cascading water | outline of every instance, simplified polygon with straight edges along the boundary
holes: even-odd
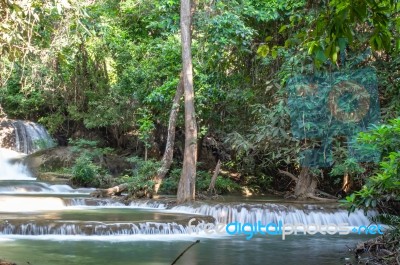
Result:
[[[213,223],[224,224],[232,222],[249,223],[263,222],[263,224],[275,222],[327,225],[348,223],[349,227],[367,225],[371,222],[360,210],[348,215],[346,210],[324,204],[316,205],[305,205],[285,203],[277,200],[272,203],[202,203],[190,205],[171,206],[168,201],[135,201],[128,204],[110,199],[99,199],[88,197],[92,189],[75,189],[67,185],[37,182],[22,161],[24,155],[34,152],[39,147],[38,142],[42,144],[49,138],[43,127],[33,123],[18,121],[8,121],[8,127],[4,126],[4,121],[0,121],[0,159],[0,251],[5,257],[24,265],[26,261],[18,260],[22,253],[28,252],[28,258],[32,255],[29,249],[35,244],[35,251],[41,260],[34,263],[47,265],[92,264],[112,264],[123,265],[132,260],[137,264],[169,264],[186,246],[179,241],[192,240],[201,236],[203,245],[210,245],[210,249],[190,250],[198,256],[180,264],[263,264],[265,260],[265,251],[270,251],[272,264],[297,264],[299,259],[310,256],[306,249],[317,249],[324,245],[328,245],[330,254],[333,245],[339,250],[346,244],[350,244],[348,237],[355,243],[362,235],[350,235],[346,237],[331,236],[317,237],[316,241],[309,236],[300,236],[284,245],[279,237],[257,238],[248,241],[242,236],[230,236],[226,234],[208,233],[204,230],[194,232],[188,225],[193,218],[198,222],[205,224]],[[162,245],[166,250],[163,255],[165,259],[160,262],[139,263],[160,249]],[[277,259],[288,250],[298,253],[296,259],[291,263]],[[326,254],[316,254],[316,262],[306,264],[339,264],[326,261]],[[237,248],[242,253],[251,251],[252,259],[245,259],[242,254],[231,255]],[[70,263],[70,257],[77,255],[78,249],[82,251],[79,263]],[[93,260],[97,258],[96,263],[87,263],[89,254]],[[104,256],[107,252],[111,253],[111,261],[103,262],[110,257]],[[33,245],[30,240],[42,239]],[[57,260],[53,259],[53,253],[58,253]],[[202,263],[191,262],[204,259]],[[94,253],[88,254],[93,249],[98,249]],[[50,250],[39,246],[49,246]],[[16,241],[12,244],[7,244],[11,240]],[[296,252],[299,245],[302,251]],[[121,249],[119,255],[114,254]],[[98,244],[92,242],[103,241]],[[121,263],[117,262],[121,256]],[[48,259],[42,259],[47,255]]]
[[[370,221],[362,211],[357,211],[349,216],[346,210],[323,209],[319,206],[302,208],[273,204],[243,204],[223,205],[225,204],[194,206],[177,206],[167,209],[165,204],[154,202],[134,202],[128,205],[110,200],[87,198],[52,198],[21,198],[17,200],[9,198],[0,200],[0,212],[13,213],[23,211],[33,212],[38,211],[75,211],[77,215],[81,215],[80,219],[67,220],[69,216],[63,216],[62,212],[57,214],[57,217],[50,220],[42,220],[34,221],[21,218],[0,223],[0,235],[58,235],[103,236],[152,235],[189,234],[188,221],[193,218],[201,222],[214,222],[227,224],[231,222],[248,223],[254,224],[261,220],[262,224],[283,222],[287,224],[322,225],[338,225],[346,223],[351,227],[369,225]],[[113,213],[111,220],[116,220],[111,222],[100,215],[102,210],[107,212],[106,208]],[[99,215],[96,221],[94,219],[86,220],[84,211],[89,211],[92,217],[97,210]],[[33,206],[27,206],[28,201],[32,202]],[[205,217],[212,215],[212,219]],[[370,217],[375,213],[369,213]],[[154,221],[145,220],[149,218]],[[138,217],[135,213],[140,213]]]
[[[10,149],[21,153],[30,154],[44,147],[50,147],[54,144],[46,129],[41,125],[30,121],[14,120],[2,119],[4,120],[0,120],[0,147]]]
[[[315,224],[322,225],[347,223],[350,226],[356,226],[367,225],[370,223],[369,219],[375,212],[369,212],[367,217],[362,210],[358,210],[349,215],[347,210],[341,209],[325,209],[317,206],[307,205],[306,209],[298,208],[291,206],[272,204],[242,204],[230,205],[218,204],[216,205],[186,206],[177,206],[172,208],[173,211],[179,212],[192,213],[202,215],[209,215],[215,218],[217,222],[222,223],[238,222],[243,224],[246,223],[254,224],[260,221],[264,224],[281,222],[293,224],[300,223],[306,225]]]
[[[34,179],[29,171],[27,167],[21,160],[24,155],[11,150],[0,148],[0,180],[32,180]]]

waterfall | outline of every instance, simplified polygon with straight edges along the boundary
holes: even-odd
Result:
[[[42,148],[47,148],[52,146],[53,142],[51,138],[46,130],[43,126],[33,122],[28,121],[14,120],[0,120],[0,147],[14,150],[21,153],[30,154]]]
[[[365,215],[362,210],[357,210],[350,214],[344,209],[337,209],[336,205],[334,208],[328,206],[324,207],[317,205],[298,206],[267,203],[263,204],[219,204],[211,205],[207,204],[195,205],[189,205],[169,207],[167,202],[163,202],[151,200],[145,201],[134,201],[126,206],[122,203],[107,199],[82,199],[72,199],[66,204],[70,206],[92,206],[115,207],[124,207],[149,209],[156,209],[168,211],[175,213],[192,214],[199,216],[211,216],[219,223],[228,223],[232,222],[249,223],[255,224],[259,221],[265,224],[273,222],[276,223],[280,221],[293,224],[300,223],[307,225],[312,224],[322,225],[347,223],[351,226],[358,226],[371,224],[369,218],[377,214],[372,210]]]
[[[167,202],[163,202],[151,200],[147,201],[135,201],[127,205],[108,199],[81,198],[79,199],[70,199],[67,203],[68,206],[91,206],[114,207],[125,207],[141,209],[154,209],[163,210],[174,213],[193,214],[197,216],[210,216],[214,218],[217,223],[228,223],[232,222],[249,223],[255,224],[259,221],[265,224],[270,223],[277,223],[280,221],[293,224],[300,223],[307,225],[312,224],[322,225],[347,223],[351,226],[358,226],[370,224],[370,217],[376,215],[375,211],[369,211],[366,216],[362,210],[357,210],[350,214],[344,209],[338,209],[335,205],[331,206],[309,205],[301,206],[287,205],[266,203],[264,204],[221,204],[211,205],[207,204],[197,205],[189,205],[169,207]]]
[[[73,223],[65,222],[49,222],[47,223],[42,221],[38,222],[32,221],[16,223],[18,222],[11,223],[7,221],[0,222],[0,234],[5,235],[63,235],[63,236],[67,235],[102,236],[111,236],[134,235],[140,234],[151,235],[187,234],[187,230],[183,225],[175,223],[162,223],[154,222],[132,223],[114,223],[92,222]]]
[[[11,150],[0,148],[0,180],[33,180],[34,178],[32,177],[30,172],[26,165],[20,160],[24,155]]]
[[[30,212],[41,211],[60,210],[65,209],[65,205],[64,201],[60,198],[52,197],[26,197],[4,196],[0,196],[0,213],[13,213]]]
[[[309,205],[304,208],[298,208],[291,205],[289,206],[273,204],[267,204],[236,204],[231,205],[227,204],[188,206],[176,206],[171,209],[171,211],[184,213],[188,213],[211,216],[215,218],[217,222],[222,223],[238,222],[243,223],[249,223],[254,224],[260,221],[264,224],[272,223],[278,223],[278,221],[292,224],[301,223],[305,225],[313,224],[322,225],[347,223],[351,226],[358,226],[370,224],[369,217],[375,215],[375,212],[369,212],[367,217],[362,210],[357,210],[349,215],[347,210],[343,209],[325,209],[321,207]]]
[[[347,222],[348,227],[367,226],[371,223],[361,210],[349,215],[346,210],[330,209],[310,209],[310,205],[303,209],[282,205],[270,204],[245,204],[227,205],[219,204],[215,205],[189,206],[176,206],[169,209],[161,209],[162,205],[145,202],[136,202],[132,205],[126,206],[117,202],[113,203],[109,200],[85,198],[78,199],[40,198],[29,198],[30,206],[21,198],[17,200],[11,198],[0,199],[0,211],[5,212],[37,211],[50,210],[64,210],[73,209],[77,206],[112,207],[123,207],[132,209],[148,207],[154,205],[159,213],[168,216],[178,212],[182,214],[179,221],[164,222],[150,221],[113,221],[109,222],[99,221],[57,220],[38,220],[8,219],[0,222],[0,235],[26,235],[37,236],[42,235],[87,236],[166,235],[184,234],[189,235],[194,232],[188,226],[189,220],[194,218],[201,223],[213,222],[226,224],[230,222],[249,223],[256,223],[260,221],[264,224],[282,222],[286,224],[322,225],[339,225]],[[369,216],[375,214],[370,211]],[[200,231],[203,236],[207,234]]]
[[[52,147],[53,142],[45,128],[38,124],[31,122],[18,120],[0,119],[0,180],[33,180],[32,176],[26,165],[22,161],[23,156],[39,150],[41,148]]]

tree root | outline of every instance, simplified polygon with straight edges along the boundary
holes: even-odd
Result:
[[[296,182],[298,181],[298,178],[291,173],[290,172],[278,169],[278,172],[281,174],[289,177]]]
[[[370,264],[379,264],[396,265],[400,265],[400,253],[399,242],[396,240],[395,242],[389,241],[387,235],[383,235],[385,236],[380,236],[361,243],[357,244],[356,248],[352,249],[357,258],[360,258],[363,253],[368,253],[372,255],[371,259],[372,263]]]
[[[308,194],[307,197],[315,200],[327,202],[337,202],[337,198],[334,199],[330,198],[324,198],[320,197],[310,194]]]

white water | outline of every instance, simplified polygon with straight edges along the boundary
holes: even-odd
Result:
[[[0,180],[34,180],[26,165],[25,165],[20,161],[25,155],[8,149],[0,148]]]
[[[39,211],[58,210],[65,209],[65,205],[64,201],[60,198],[52,197],[26,197],[4,196],[0,196],[0,212],[5,213],[16,212],[14,213],[28,212]]]
[[[376,213],[370,212],[367,217],[362,210],[357,210],[349,215],[347,210],[341,209],[315,209],[311,210],[305,209],[299,209],[292,206],[288,206],[272,204],[255,205],[247,204],[227,205],[219,204],[211,206],[209,205],[194,206],[177,206],[172,208],[170,211],[186,213],[192,213],[202,215],[209,215],[214,217],[218,223],[223,223],[238,222],[255,224],[260,220],[264,225],[272,222],[277,223],[280,221],[292,224],[301,223],[305,225],[313,224],[322,225],[347,223],[351,226],[356,226],[367,225],[370,223],[368,216],[372,216]]]
[[[188,217],[193,217],[201,218],[205,216],[212,216],[219,223],[227,223],[234,222],[255,224],[259,221],[264,224],[281,222],[294,224],[301,223],[305,225],[315,224],[319,225],[338,224],[346,223],[350,226],[356,226],[369,225],[370,221],[361,210],[348,215],[347,211],[343,209],[322,209],[322,207],[269,204],[234,204],[230,203],[210,205],[205,204],[195,205],[176,206],[169,209],[167,204],[154,201],[139,201],[133,202],[128,205],[108,199],[83,198],[78,196],[88,195],[93,189],[74,189],[67,185],[52,185],[35,181],[28,169],[21,161],[24,154],[5,149],[0,149],[0,195],[0,213],[14,215],[37,212],[43,215],[50,211],[88,211],[109,208],[117,208],[128,212],[138,210],[149,209],[153,212],[159,211],[173,215],[177,213],[188,214]],[[98,236],[105,237],[147,235],[175,235],[188,234],[187,223],[178,224],[174,222],[155,222],[157,219],[144,219],[140,222],[120,221],[117,214],[112,222],[88,221],[78,219],[74,221],[59,220],[53,223],[46,220],[32,221],[23,216],[16,219],[0,223],[0,235],[7,236],[13,235],[30,236],[42,236],[46,235],[63,236]],[[19,144],[28,139],[35,139],[33,131],[26,129],[31,135],[21,142],[18,135],[17,139]],[[30,153],[29,144],[23,148],[26,153]],[[73,194],[75,198],[64,198],[60,196]],[[42,131],[37,129],[37,135],[42,135]],[[38,197],[46,194],[52,195],[45,197]]]
[[[41,125],[33,122],[16,120],[17,121],[13,121],[12,125],[15,131],[15,150],[28,154],[32,153],[39,150],[41,145],[48,147],[52,146],[52,141],[46,129]]]
[[[280,219],[286,223],[323,224],[349,223],[350,226],[369,225],[369,221],[360,210],[348,216],[347,211],[339,209],[324,209],[317,207],[290,206],[274,204],[230,204],[177,206],[167,210],[168,204],[155,201],[136,201],[128,205],[108,199],[97,199],[85,197],[92,189],[74,189],[67,185],[52,185],[35,181],[26,167],[20,161],[22,154],[0,148],[0,247],[3,257],[24,265],[28,259],[34,264],[40,264],[46,261],[46,265],[61,264],[89,264],[87,260],[96,260],[95,264],[123,264],[133,260],[135,264],[169,264],[186,246],[176,242],[171,245],[168,241],[193,241],[201,237],[203,250],[195,253],[199,248],[193,248],[189,254],[194,253],[199,256],[189,260],[195,263],[181,262],[183,264],[195,264],[205,257],[210,257],[208,261],[200,264],[265,264],[265,257],[269,257],[268,262],[275,260],[274,264],[295,264],[303,260],[310,261],[309,257],[317,258],[324,256],[315,249],[326,245],[330,250],[335,243],[341,247],[349,243],[340,237],[318,237],[314,240],[299,236],[296,243],[302,251],[296,254],[296,249],[287,250],[291,243],[282,244],[278,237],[259,238],[246,242],[243,236],[229,236],[225,234],[209,234],[204,231],[193,234],[187,226],[186,218],[196,217],[197,221],[206,215],[212,215],[218,223],[229,222],[275,222]],[[144,256],[170,256],[172,258],[159,263],[152,262],[138,263]],[[160,243],[155,241],[167,242],[166,251],[163,255],[158,252]],[[19,148],[28,153],[29,144],[24,146],[17,137]],[[312,264],[337,264],[321,259]],[[284,260],[290,255],[297,257],[292,263]],[[210,242],[215,245],[210,249],[204,248]],[[80,258],[75,256],[77,249],[82,253]],[[140,241],[132,245],[121,242]],[[202,238],[213,238],[208,243]],[[58,245],[60,249],[48,248]],[[104,245],[111,243],[109,250]],[[32,262],[32,258],[38,257],[37,261]],[[104,241],[96,245],[95,241]],[[148,246],[146,241],[153,241]],[[9,256],[12,251],[17,254]]]
[[[377,213],[370,211],[366,216],[362,210],[357,210],[349,215],[348,211],[344,209],[322,209],[322,207],[313,207],[309,205],[305,208],[297,208],[293,206],[289,206],[273,204],[222,204],[212,205],[204,204],[200,206],[175,206],[170,209],[163,203],[155,201],[140,201],[132,202],[127,206],[121,203],[110,200],[91,200],[83,199],[73,199],[69,202],[69,206],[91,206],[95,205],[98,207],[146,209],[163,210],[173,213],[195,214],[201,216],[210,216],[214,217],[217,223],[228,223],[232,222],[249,223],[254,224],[260,221],[264,224],[281,221],[285,223],[295,224],[300,223],[307,225],[312,224],[322,225],[347,223],[351,226],[370,225],[369,218]]]

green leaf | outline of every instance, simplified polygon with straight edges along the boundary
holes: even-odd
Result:
[[[277,51],[276,46],[274,46],[271,51],[271,56],[272,54],[273,59],[276,59],[278,55],[278,49]]]
[[[262,57],[266,57],[268,54],[270,50],[269,46],[267,45],[260,45],[257,51],[257,54],[261,56]]]
[[[268,36],[265,38],[265,42],[268,42],[272,40],[274,38],[272,36]]]
[[[338,54],[336,51],[334,51],[331,56],[331,58],[333,63],[336,63]]]
[[[313,54],[314,48],[318,46],[317,45],[316,41],[313,41],[309,46],[308,53],[309,55]]]
[[[287,25],[282,25],[279,30],[278,33],[281,33],[287,29]]]

